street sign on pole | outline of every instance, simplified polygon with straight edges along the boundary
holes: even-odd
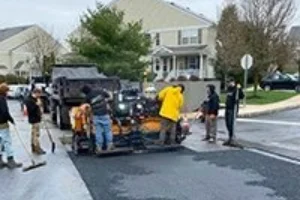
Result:
[[[246,105],[246,92],[247,86],[248,74],[248,70],[252,67],[253,63],[253,58],[250,54],[246,54],[242,57],[241,61],[241,65],[244,70],[244,89],[245,97],[243,102],[244,104],[244,108]]]

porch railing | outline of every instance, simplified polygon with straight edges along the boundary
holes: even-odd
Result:
[[[177,75],[177,77],[181,76],[185,76],[189,78],[191,76],[195,76],[199,77],[199,70],[195,69],[188,69],[184,70],[177,70],[177,74],[175,70],[170,71],[166,78],[166,81],[168,81],[173,78],[176,78]]]

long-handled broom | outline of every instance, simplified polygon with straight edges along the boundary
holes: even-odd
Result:
[[[54,153],[56,148],[56,145],[53,139],[48,127],[45,122],[46,121],[42,121],[44,128],[46,131],[50,141],[52,145],[51,144],[51,149],[52,153]]]
[[[28,156],[31,160],[31,165],[28,166],[23,168],[23,172],[26,172],[46,165],[46,161],[40,162],[41,163],[36,163],[36,162],[33,157],[32,155],[27,148],[25,144],[21,138],[21,137],[18,130],[17,129],[15,125],[13,125],[15,132],[22,145]]]

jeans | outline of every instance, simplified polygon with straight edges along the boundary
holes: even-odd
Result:
[[[113,138],[111,128],[111,120],[109,116],[110,115],[95,116],[94,114],[93,118],[93,122],[96,130],[96,145],[99,145],[101,148],[103,145],[105,141],[106,143],[107,144],[111,143],[113,142]]]
[[[11,136],[9,132],[9,129],[0,129],[0,155],[2,155],[2,152],[3,148],[7,155],[7,157],[13,157],[12,143]]]
[[[229,140],[232,140],[233,138],[234,118],[234,110],[228,109],[230,110],[226,110],[225,113],[225,119],[226,125],[229,135]]]

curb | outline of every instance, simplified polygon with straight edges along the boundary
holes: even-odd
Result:
[[[267,110],[257,111],[253,112],[245,113],[238,114],[238,117],[241,118],[251,118],[260,116],[264,115],[273,114],[278,112],[290,110],[300,108],[300,104],[295,104],[297,105],[292,105],[284,107],[276,108]],[[194,118],[194,116],[188,116],[186,117],[190,120],[193,120]],[[219,115],[218,118],[221,119],[225,118],[225,116],[221,115]],[[196,115],[196,113],[186,113],[189,115]]]
[[[260,111],[249,113],[239,114],[238,117],[243,118],[251,118],[260,116],[264,115],[273,114],[278,112],[291,110],[294,109],[300,108],[300,104],[298,105],[294,105],[278,108],[268,110]]]

